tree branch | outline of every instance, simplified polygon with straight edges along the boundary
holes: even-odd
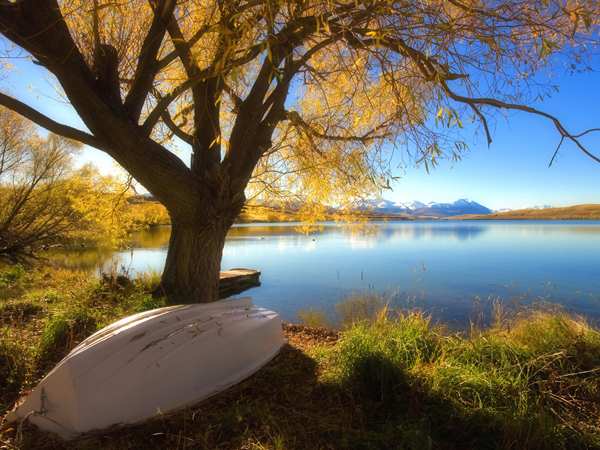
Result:
[[[361,135],[350,135],[346,136],[336,135],[332,135],[320,132],[315,129],[303,119],[301,117],[296,111],[285,111],[285,116],[293,125],[302,129],[306,133],[312,136],[325,140],[347,142],[359,142],[363,144],[367,144],[373,141],[383,139],[390,137],[391,133],[379,134],[374,134],[379,130],[386,127],[389,121],[386,121]]]
[[[143,105],[150,90],[155,77],[159,69],[159,65],[156,58],[166,32],[167,22],[170,18],[175,7],[176,0],[159,0],[158,2],[150,0],[151,5],[153,6],[154,16],[150,27],[142,45],[137,65],[133,79],[133,84],[127,95],[124,105],[132,118],[137,122],[140,116]]]
[[[234,105],[234,110],[235,112],[239,112],[239,110],[243,103],[243,101],[231,87],[227,83],[223,82],[223,90],[228,94],[232,101]]]
[[[444,92],[454,101],[468,105],[475,112],[483,123],[489,145],[491,138],[486,119],[477,106],[485,105],[501,109],[522,111],[549,119],[562,137],[550,161],[551,166],[565,139],[570,140],[587,156],[600,164],[600,158],[593,154],[580,142],[578,138],[590,132],[600,131],[600,129],[595,128],[587,130],[579,134],[571,134],[558,118],[548,113],[526,105],[505,102],[493,98],[481,97],[469,97],[457,94],[449,87],[447,81],[467,77],[467,75],[451,73],[446,66],[440,63],[433,58],[429,57],[422,52],[409,46],[401,39],[391,39],[385,38],[377,42],[413,60],[425,78],[429,81],[439,84]],[[360,43],[364,45],[364,40]]]
[[[207,24],[204,25],[197,30],[187,41],[187,45],[190,49],[208,32],[218,29],[218,27],[222,25],[222,22],[217,22],[213,24],[209,24],[215,11],[213,10]],[[175,49],[161,59],[158,63],[159,69],[163,69],[179,57],[178,49]],[[239,14],[248,9],[262,5],[262,0],[255,0],[253,1],[248,1],[245,5],[236,7],[236,13]]]
[[[173,50],[157,62],[158,69],[161,70],[177,59],[179,55],[177,49]],[[196,43],[197,43],[204,34],[212,29],[215,25],[206,25],[200,28],[187,42],[188,46],[192,47]]]
[[[82,143],[105,151],[104,143],[92,135],[72,127],[59,123],[40,113],[26,104],[10,96],[0,93],[0,104],[30,120],[40,126],[56,134]]]
[[[600,131],[598,128],[591,129],[579,134],[571,134],[558,118],[546,112],[524,105],[504,102],[493,98],[486,98],[468,97],[457,94],[449,88],[447,84],[444,80],[440,80],[440,84],[449,97],[457,102],[469,105],[486,105],[501,109],[515,110],[522,111],[549,119],[554,125],[561,137],[561,140],[550,163],[551,165],[561,145],[565,139],[569,140],[575,144],[583,153],[596,162],[600,163],[600,158],[592,153],[579,141],[579,137],[593,131]]]
[[[164,123],[171,131],[175,135],[188,144],[193,146],[193,137],[187,133],[182,130],[173,120],[167,108],[162,114],[161,118]]]
[[[484,116],[480,110],[475,104],[470,104],[472,105],[469,105],[474,112],[478,117],[484,128],[484,132],[485,132],[488,145],[488,147],[491,145],[492,141],[491,133],[490,132],[486,117]]]
[[[205,80],[201,73],[196,78],[187,80],[176,87],[169,93],[160,99],[154,108],[146,118],[142,126],[148,136],[168,106],[187,90]]]

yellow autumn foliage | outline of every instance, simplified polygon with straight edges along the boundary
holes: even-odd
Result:
[[[474,97],[495,96],[512,102],[530,89],[527,81],[547,64],[548,57],[561,51],[574,59],[592,43],[592,27],[599,22],[598,2],[581,0],[528,2],[512,0],[498,4],[481,0],[401,2],[386,0],[364,2],[319,0],[296,2],[281,1],[231,1],[197,0],[177,2],[173,15],[177,30],[169,29],[156,56],[161,65],[154,78],[152,91],[145,112],[198,76],[198,83],[218,75],[221,84],[214,102],[219,107],[218,123],[209,126],[224,159],[230,151],[231,133],[240,114],[238,106],[252,91],[264,61],[274,60],[286,30],[302,34],[290,49],[289,62],[279,62],[264,98],[271,96],[284,77],[284,66],[292,60],[302,61],[291,85],[282,114],[270,140],[271,146],[260,157],[246,191],[250,201],[302,203],[306,217],[319,218],[327,206],[349,207],[360,198],[379,194],[391,184],[397,152],[407,152],[428,170],[445,157],[459,159],[468,145],[452,133],[468,122],[480,122],[487,132],[486,111],[480,104],[457,101],[456,92]],[[93,0],[62,0],[59,5],[75,41],[90,67],[94,66],[95,49],[100,42],[112,45],[117,53],[120,88],[125,94],[137,75],[136,68],[144,39],[161,2]],[[163,117],[150,132],[155,140],[173,150],[181,146],[172,125],[190,138],[207,132],[194,115],[194,95],[192,83],[173,98],[166,111],[174,122],[169,126]],[[185,46],[196,72],[192,75],[181,56],[170,59],[178,43]]]

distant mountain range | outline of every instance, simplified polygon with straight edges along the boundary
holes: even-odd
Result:
[[[493,210],[477,202],[463,198],[450,203],[431,202],[427,203],[418,201],[402,202],[396,202],[384,199],[370,199],[359,201],[355,206],[355,210],[367,213],[372,213],[379,216],[385,215],[394,216],[408,216],[407,218],[421,217],[432,218],[440,218],[467,215],[484,215],[500,213],[507,213],[513,211],[509,209]],[[149,194],[134,195],[128,199],[131,203],[140,203],[150,201],[157,201]],[[289,212],[297,211],[301,205],[297,203],[290,203],[285,206]],[[547,205],[535,206],[529,209],[543,210],[551,207]],[[262,206],[280,208],[280,206],[276,204],[263,203]],[[330,212],[335,213],[337,208],[331,207]]]
[[[471,214],[483,215],[492,213],[492,210],[474,201],[466,199],[460,199],[452,203],[442,203],[434,202],[424,203],[419,201],[403,202],[395,202],[383,199],[381,200],[363,200],[358,204],[357,209],[363,211],[371,211],[375,213],[388,215],[403,214],[421,217],[447,217]]]

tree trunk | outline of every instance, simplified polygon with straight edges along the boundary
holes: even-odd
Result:
[[[218,300],[219,288],[220,267],[225,238],[230,226],[222,223],[200,224],[179,223],[173,220],[169,246],[160,288],[161,293],[167,296],[169,304],[205,303]]]

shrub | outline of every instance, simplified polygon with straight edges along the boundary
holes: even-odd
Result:
[[[11,286],[20,280],[24,276],[26,272],[23,266],[18,264],[7,266],[4,270],[0,271],[0,288],[7,288]]]
[[[97,330],[97,321],[95,317],[91,315],[89,311],[80,305],[79,307],[71,309],[52,317],[47,320],[41,337],[37,355],[38,367],[41,370],[47,368],[61,359],[74,347],[81,341]]]
[[[300,322],[304,325],[315,328],[322,327],[329,328],[331,325],[326,315],[323,311],[312,309],[306,309],[298,311],[297,315]]]
[[[27,322],[27,321],[41,313],[44,309],[40,304],[27,300],[22,300],[20,301],[11,301],[1,304],[0,305],[0,323],[11,324],[15,324]]]
[[[14,335],[9,335],[5,332],[0,334],[0,416],[9,408],[17,398],[27,373],[25,361],[26,361],[26,351],[19,345],[17,340]]]
[[[141,312],[166,306],[166,297],[155,297],[149,294],[142,293],[137,295],[132,296],[131,307],[131,312],[134,313]]]

